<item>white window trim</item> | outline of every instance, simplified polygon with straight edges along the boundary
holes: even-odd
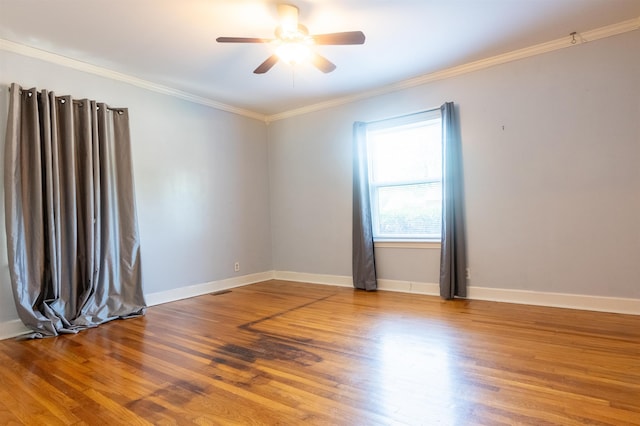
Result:
[[[435,248],[434,244],[437,244],[437,248],[440,248],[440,235],[422,234],[424,235],[416,234],[405,237],[394,234],[374,235],[374,243],[376,247],[389,247],[392,243],[394,247],[413,248]],[[368,123],[367,124],[367,132],[385,131],[387,129],[418,124],[426,121],[441,120],[441,110],[438,108]],[[370,200],[372,211],[372,223],[374,231],[379,227],[377,214],[373,214],[373,210],[377,204],[377,189],[386,187],[399,186],[403,186],[415,184],[428,184],[436,182],[442,182],[442,179],[429,179],[413,181],[372,182],[371,173],[372,168],[370,155],[367,155],[369,174],[369,188]]]
[[[381,240],[374,240],[374,248],[391,248],[414,249],[440,249],[441,245],[440,241],[418,241],[414,240],[406,241],[401,241],[393,240],[395,241]]]

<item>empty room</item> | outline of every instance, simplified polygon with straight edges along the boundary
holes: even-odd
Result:
[[[295,0],[80,1],[0,0],[0,223],[0,424],[23,425],[640,425],[640,0]]]

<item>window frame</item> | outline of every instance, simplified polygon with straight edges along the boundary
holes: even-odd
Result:
[[[379,233],[379,221],[378,192],[380,188],[397,187],[408,187],[414,185],[427,185],[439,182],[442,186],[442,174],[439,179],[429,178],[414,180],[403,180],[384,182],[376,182],[373,177],[373,160],[370,147],[370,134],[377,132],[390,131],[395,128],[399,132],[412,126],[433,125],[433,122],[437,122],[442,130],[442,121],[441,112],[438,108],[368,123],[366,130],[366,144],[369,190],[373,236],[374,242],[381,244],[388,243],[399,243],[403,244],[420,243],[441,243],[441,230],[437,234],[416,234],[404,235]]]

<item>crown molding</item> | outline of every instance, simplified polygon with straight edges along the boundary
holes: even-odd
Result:
[[[0,39],[0,49],[26,56],[118,81],[124,82],[144,89],[171,96],[194,103],[256,119],[267,123],[338,106],[373,97],[449,78],[553,51],[574,46],[640,29],[640,16],[626,21],[576,34],[578,43],[572,44],[569,36],[499,55],[405,80],[373,90],[363,92],[353,95],[342,97],[271,115],[266,115],[229,105],[210,99],[125,74],[49,52],[3,39]]]
[[[250,110],[239,108],[176,89],[105,68],[80,61],[32,47],[10,41],[4,39],[0,39],[0,50],[3,50],[25,56],[34,58],[65,67],[133,85],[144,89],[178,98],[190,102],[248,117],[262,121],[266,121],[266,116]]]
[[[640,17],[577,34],[577,44],[571,44],[572,39],[568,36],[547,42],[480,60],[413,78],[382,87],[377,89],[335,99],[272,115],[266,117],[267,122],[275,121],[334,107],[377,96],[449,78],[510,62],[566,48],[636,30],[640,28]]]

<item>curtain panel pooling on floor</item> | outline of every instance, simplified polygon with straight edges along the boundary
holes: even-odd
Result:
[[[24,89],[13,83],[11,87],[5,146],[4,188],[8,257],[13,293],[19,317],[33,332],[32,337],[54,336],[63,333],[71,333],[115,319],[145,314],[145,303],[142,291],[139,236],[136,214],[130,143],[128,109],[111,109],[105,104],[87,100],[74,100],[69,96],[60,97],[46,90]]]

